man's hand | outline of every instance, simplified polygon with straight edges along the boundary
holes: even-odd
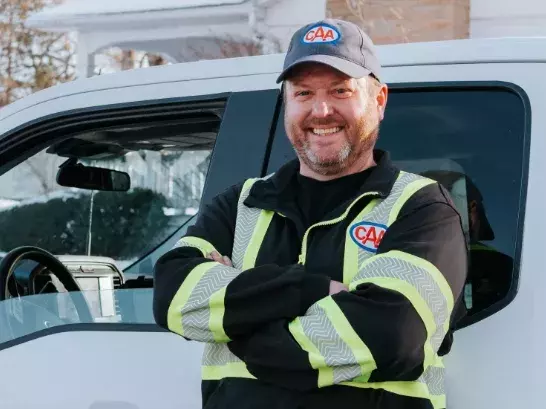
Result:
[[[344,284],[343,283],[332,280],[330,283],[329,295],[337,294],[338,293],[342,291],[348,291],[348,287]]]
[[[229,267],[233,267],[231,260],[226,256],[221,256],[218,252],[214,251],[208,255],[207,258],[213,260]]]
[[[215,261],[222,264],[226,266],[233,267],[232,263],[229,257],[220,255],[218,252],[214,251],[207,256],[208,259]],[[336,294],[342,291],[348,291],[348,287],[343,283],[332,280],[330,283],[329,294],[330,295]]]

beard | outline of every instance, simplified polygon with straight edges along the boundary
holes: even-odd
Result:
[[[331,119],[313,120],[312,124],[301,126],[292,123],[289,128],[290,130],[293,147],[300,160],[315,173],[325,176],[332,176],[341,173],[352,165],[363,156],[371,153],[377,141],[379,133],[379,121],[373,121],[370,115],[364,115],[358,119],[354,125],[350,127],[344,126],[344,138],[341,142],[341,146],[337,148],[337,152],[330,153],[329,155],[319,155],[313,148],[306,131],[313,126],[340,123]]]

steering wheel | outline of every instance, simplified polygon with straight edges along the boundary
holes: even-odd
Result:
[[[93,322],[93,318],[91,312],[78,284],[72,275],[60,260],[50,253],[43,249],[31,246],[23,246],[10,250],[0,262],[0,302],[9,298],[8,283],[9,278],[11,277],[18,262],[24,259],[29,259],[39,263],[46,267],[56,276],[66,289],[76,309],[80,322],[89,323]],[[45,308],[35,305],[35,307],[44,310]],[[27,300],[20,299],[20,301],[28,303]],[[62,321],[58,316],[56,321]]]

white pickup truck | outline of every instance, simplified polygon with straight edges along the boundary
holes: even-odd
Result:
[[[0,302],[0,408],[5,409],[199,409],[201,345],[160,330],[154,323],[151,308],[154,262],[171,247],[193,221],[198,208],[228,186],[244,178],[269,174],[294,155],[283,129],[281,92],[275,80],[282,66],[282,54],[162,66],[82,79],[35,93],[0,110]],[[446,360],[448,409],[546,408],[542,390],[546,376],[546,217],[543,210],[546,205],[546,38],[515,38],[404,44],[377,47],[391,93],[379,142],[404,169],[437,177],[450,191],[464,217],[472,260],[464,298],[469,311],[454,335],[454,345]]]

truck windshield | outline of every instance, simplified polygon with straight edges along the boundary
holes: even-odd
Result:
[[[1,194],[0,199],[0,230],[10,233],[0,235],[0,257],[15,247],[32,245],[42,248],[58,256],[71,255],[103,256],[113,258],[121,269],[135,262],[154,249],[183,225],[197,212],[208,166],[210,150],[164,152],[137,150],[110,160],[84,160],[83,164],[128,172],[131,178],[131,187],[129,191],[95,191],[60,186],[55,180],[59,166],[67,159],[43,151],[21,163],[0,177]]]

